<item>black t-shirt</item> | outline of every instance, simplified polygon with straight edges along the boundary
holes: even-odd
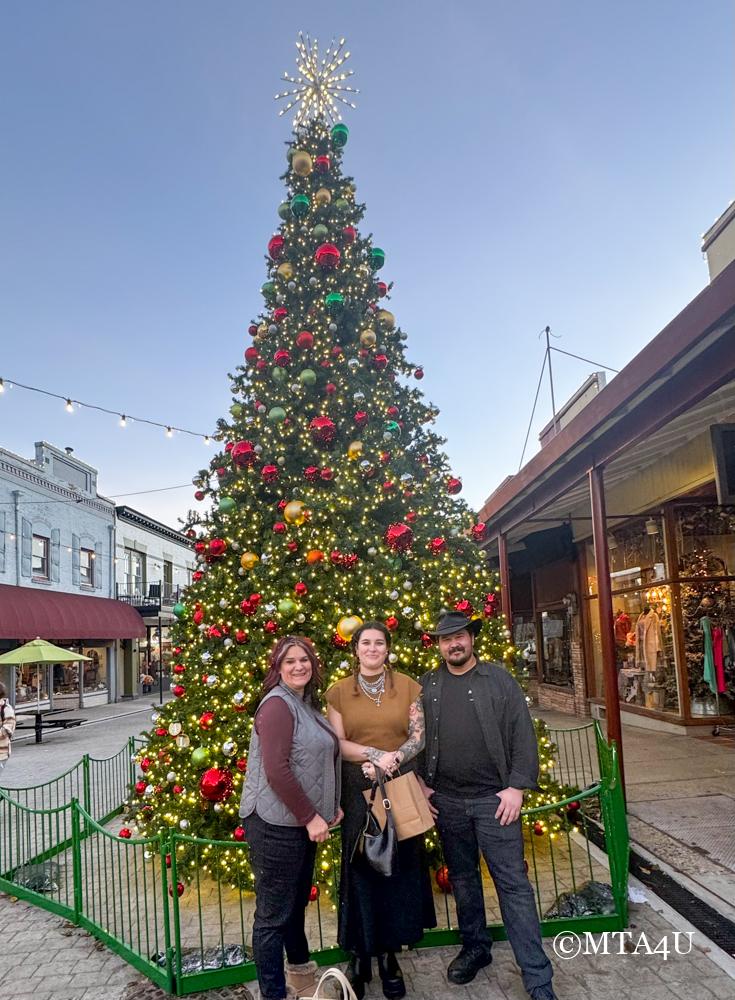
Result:
[[[438,764],[434,785],[438,792],[454,797],[469,798],[488,796],[497,793],[503,786],[498,768],[491,759],[483,735],[476,706],[472,699],[472,687],[476,672],[473,668],[462,675],[454,675],[447,669],[444,674],[439,713],[439,743]]]

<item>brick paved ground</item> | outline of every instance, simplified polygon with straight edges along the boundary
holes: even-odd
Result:
[[[85,932],[33,906],[0,894],[0,924],[3,928],[0,955],[0,995],[20,1000],[161,1000],[167,996]],[[709,957],[708,943],[697,933],[691,955],[672,955],[666,961],[661,955],[623,954],[581,956],[566,962],[555,957],[549,939],[544,944],[555,966],[555,986],[560,1000],[589,997],[595,1000],[702,1000],[733,997],[735,981]],[[480,973],[474,983],[462,988],[448,985],[443,971],[456,948],[423,949],[406,955],[401,960],[411,999],[418,1000],[523,1000],[525,994],[508,943],[495,943],[493,965]],[[644,931],[653,946],[666,934],[673,951],[673,931],[681,928],[675,917],[665,916],[648,904],[631,904],[631,930],[637,935]],[[214,990],[199,995],[205,1000],[246,1000],[259,995],[256,986]],[[367,995],[376,1000],[383,994],[374,980]]]

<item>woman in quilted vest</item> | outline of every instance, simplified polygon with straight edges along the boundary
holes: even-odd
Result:
[[[4,685],[0,683],[0,771],[4,769],[5,765],[9,759],[11,751],[11,740],[15,730],[16,722],[15,712],[10,704],[7,700],[7,693]]]
[[[329,839],[329,829],[341,822],[339,740],[319,710],[318,694],[322,677],[322,667],[311,642],[305,637],[290,636],[280,639],[274,647],[255,718],[248,759],[248,767],[240,805],[255,879],[256,904],[253,932],[253,950],[262,1000],[283,1000],[288,996],[312,995],[315,990],[316,965],[310,959],[305,930],[305,914],[311,891],[317,844]],[[284,973],[284,949],[287,961]]]

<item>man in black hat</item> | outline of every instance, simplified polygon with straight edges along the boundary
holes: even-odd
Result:
[[[441,617],[434,633],[443,662],[421,678],[425,719],[426,744],[422,770],[426,796],[436,818],[456,904],[463,947],[447,968],[449,982],[465,985],[492,961],[491,944],[487,931],[479,858],[481,852],[495,884],[505,929],[531,1000],[557,1000],[551,984],[552,966],[542,947],[535,897],[525,869],[520,815],[524,789],[537,789],[539,762],[536,736],[523,692],[516,680],[500,664],[477,661],[473,643],[482,626],[481,620],[469,620],[463,613],[449,612]]]

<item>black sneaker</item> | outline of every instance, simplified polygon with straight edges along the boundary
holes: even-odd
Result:
[[[463,985],[472,981],[479,970],[491,964],[492,956],[490,949],[478,946],[463,947],[449,965],[447,971],[447,977],[450,982],[457,985]]]

